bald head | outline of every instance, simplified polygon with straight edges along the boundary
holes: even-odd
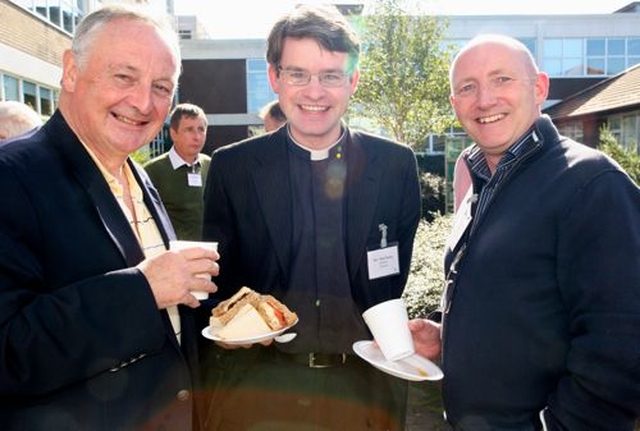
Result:
[[[526,73],[533,78],[539,71],[534,58],[528,48],[521,42],[511,37],[498,34],[484,34],[475,37],[468,42],[455,56],[450,66],[449,77],[452,88],[451,89],[453,95],[454,73],[461,58],[465,56],[468,52],[483,48],[490,46],[512,50],[516,58],[521,61]]]
[[[8,139],[25,133],[41,125],[42,121],[41,117],[30,107],[23,103],[15,101],[0,101],[0,139]]]

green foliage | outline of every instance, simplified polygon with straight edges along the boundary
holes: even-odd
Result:
[[[445,181],[443,177],[427,172],[423,172],[420,176],[421,198],[422,208],[421,206],[422,216],[427,222],[432,222],[437,215],[444,214],[445,210]]]
[[[401,5],[402,0],[375,0],[372,5],[373,14],[362,17],[362,31],[363,51],[360,64],[361,76],[359,86],[351,104],[353,117],[366,117],[384,129],[392,138],[418,149],[428,134],[444,132],[454,121],[449,102],[448,69],[452,46],[445,46],[442,38],[448,24],[444,18],[419,14],[414,6],[412,14],[405,13]]]
[[[608,128],[604,125],[600,130],[600,142],[598,148],[618,162],[634,181],[636,184],[640,184],[640,157],[633,148],[625,148],[619,144]]]
[[[443,262],[446,240],[452,225],[452,215],[436,215],[432,222],[421,220],[416,234],[410,272],[403,296],[406,300],[410,317],[425,317],[428,313],[437,309],[439,305],[445,278],[444,275]]]
[[[131,158],[136,162],[141,165],[142,165],[147,161],[150,159],[150,153],[149,146],[145,145],[130,155]]]

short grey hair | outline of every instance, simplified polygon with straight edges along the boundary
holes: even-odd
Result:
[[[179,65],[181,64],[180,41],[179,37],[175,29],[175,23],[171,16],[167,14],[154,12],[138,6],[122,4],[108,4],[90,13],[83,18],[76,30],[72,41],[71,50],[74,54],[78,63],[79,67],[83,67],[87,56],[96,37],[106,24],[118,20],[125,20],[140,21],[148,24],[158,29],[168,44]]]

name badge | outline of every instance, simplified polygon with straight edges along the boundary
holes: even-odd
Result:
[[[367,251],[367,258],[369,278],[371,280],[388,276],[395,275],[400,273],[399,262],[399,255],[397,243],[387,243],[387,225],[382,223],[378,226],[381,233],[380,249]]]
[[[397,244],[392,244],[385,248],[367,251],[367,256],[369,279],[371,280],[393,275],[396,275],[400,273],[398,248]]]
[[[188,185],[192,187],[202,187],[202,177],[200,173],[188,173]]]

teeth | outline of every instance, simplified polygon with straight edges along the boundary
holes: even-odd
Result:
[[[301,105],[302,109],[310,111],[314,111],[318,112],[325,111],[327,108],[323,106],[309,105]]]
[[[480,118],[477,121],[483,124],[486,124],[495,122],[503,118],[504,116],[504,114],[497,114],[492,116]]]
[[[116,118],[120,121],[124,123],[134,125],[138,125],[142,123],[136,122],[126,117],[120,116],[121,115],[116,115]]]

